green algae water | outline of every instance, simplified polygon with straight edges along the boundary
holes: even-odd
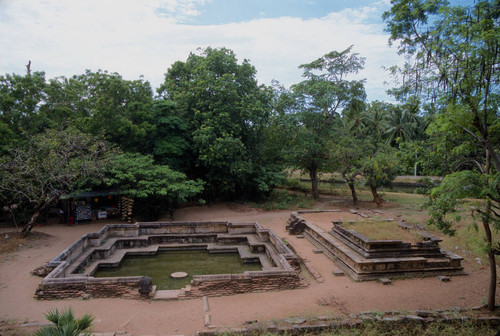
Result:
[[[97,277],[141,276],[148,276],[152,278],[152,282],[160,290],[180,289],[189,284],[193,275],[226,274],[240,274],[246,271],[262,270],[261,263],[242,263],[238,253],[221,253],[211,254],[204,250],[195,250],[193,251],[159,251],[156,255],[148,256],[125,256],[118,267],[100,267],[92,276]],[[189,274],[186,278],[178,279],[172,279],[169,275],[175,272],[185,272]]]

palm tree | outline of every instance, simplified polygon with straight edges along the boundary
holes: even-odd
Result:
[[[52,325],[46,326],[36,332],[35,336],[81,336],[90,335],[89,329],[92,325],[94,318],[91,314],[85,314],[81,319],[76,319],[70,307],[69,309],[59,312],[57,309],[48,311],[45,315],[47,320],[53,323]]]
[[[401,138],[403,140],[411,140],[415,136],[415,132],[417,125],[415,115],[408,111],[397,106],[394,106],[389,112],[387,116],[387,128],[384,133],[388,143],[393,144],[397,138]]]
[[[367,129],[368,134],[370,134],[376,138],[380,139],[387,128],[387,120],[389,111],[393,108],[393,105],[389,103],[376,101],[370,103],[370,105],[366,111],[362,115],[361,119],[363,123]]]

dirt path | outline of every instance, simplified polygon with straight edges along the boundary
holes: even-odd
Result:
[[[287,235],[285,227],[290,211],[263,212],[243,206],[221,204],[216,206],[179,209],[175,215],[177,221],[225,220],[235,222],[258,222],[265,227],[273,229],[280,237],[286,238],[302,257],[307,259],[321,275],[325,282],[319,283],[311,278],[309,287],[298,290],[244,294],[225,297],[209,298],[209,302],[212,324],[218,327],[236,327],[249,320],[269,320],[296,316],[335,315],[369,310],[374,311],[452,308],[456,306],[469,307],[480,305],[486,297],[488,278],[487,270],[478,266],[472,259],[463,262],[469,275],[453,277],[451,282],[445,284],[434,278],[396,280],[392,286],[383,286],[375,282],[354,282],[348,277],[335,277],[331,272],[338,268],[325,255],[312,253],[314,248],[308,241]],[[88,312],[95,315],[94,332],[127,331],[135,336],[146,335],[192,334],[204,328],[204,316],[202,299],[166,302],[139,301],[116,299],[94,299],[88,300],[72,299],[57,301],[37,301],[32,297],[41,278],[30,275],[30,271],[53,258],[69,246],[84,233],[98,231],[103,223],[95,223],[72,226],[51,225],[34,229],[54,236],[39,245],[21,249],[14,253],[0,255],[0,320],[13,320],[29,322],[44,322],[43,314],[49,309],[72,307],[77,317]],[[345,219],[354,217],[345,207],[343,212],[331,213],[336,218]],[[314,219],[323,226],[326,220],[319,217]],[[323,202],[326,207],[339,208],[327,202]],[[397,216],[396,212],[389,212],[387,216]]]

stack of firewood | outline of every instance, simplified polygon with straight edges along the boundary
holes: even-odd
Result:
[[[120,199],[119,206],[119,211],[121,215],[121,220],[130,222],[132,221],[133,207],[134,200],[130,198],[125,197],[121,197]]]

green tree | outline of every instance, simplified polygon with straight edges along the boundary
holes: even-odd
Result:
[[[398,143],[398,146],[396,155],[400,164],[400,173],[404,175],[409,175],[413,174],[414,176],[421,175],[427,176],[430,175],[443,175],[445,171],[439,168],[446,166],[442,162],[447,160],[441,156],[436,155],[436,152],[432,146],[423,141],[403,141]]]
[[[463,218],[458,210],[466,203],[467,199],[480,198],[485,198],[488,191],[483,185],[488,185],[487,176],[480,173],[468,170],[463,170],[447,175],[439,185],[431,190],[427,201],[425,207],[429,209],[430,218],[429,223],[433,224],[446,233],[452,235],[455,233],[454,224],[458,223]]]
[[[108,186],[119,189],[121,193],[132,198],[140,198],[161,197],[165,198],[172,203],[181,203],[198,194],[203,190],[203,183],[200,181],[187,180],[185,174],[180,172],[175,171],[165,165],[159,165],[154,163],[154,159],[150,156],[145,156],[138,153],[121,153],[113,158],[104,180]]]
[[[365,133],[371,134],[374,138],[378,139],[382,139],[383,135],[387,128],[387,120],[389,112],[392,107],[392,104],[384,102],[378,101],[374,101],[369,104],[366,110],[362,114],[361,121],[367,129]]]
[[[91,314],[84,314],[81,318],[77,319],[74,315],[71,308],[69,308],[60,312],[57,309],[48,311],[45,315],[46,319],[52,323],[52,325],[43,327],[35,333],[35,336],[87,336],[91,334],[89,330],[93,324],[94,318]]]
[[[153,105],[153,95],[150,83],[141,79],[132,81],[124,80],[118,73],[109,73],[105,71],[92,72],[87,70],[85,74],[72,78],[77,81],[73,86],[83,86],[86,90],[81,98],[86,104],[79,104],[78,109],[84,109],[77,113],[84,116],[78,123],[83,131],[96,135],[104,134],[106,140],[119,145],[123,151],[138,152],[145,154],[151,152],[151,136],[155,130],[152,111]]]
[[[482,225],[486,233],[490,268],[490,284],[488,302],[488,309],[493,310],[495,306],[496,278],[495,248],[493,244],[490,225],[498,225],[498,196],[499,186],[498,179],[493,178],[500,170],[499,145],[499,94],[500,72],[498,68],[500,51],[500,6],[498,0],[486,1],[478,1],[470,6],[451,6],[446,1],[436,0],[393,0],[391,10],[383,14],[392,40],[399,42],[399,53],[408,55],[413,62],[405,65],[400,71],[407,78],[400,91],[434,103],[440,115],[439,121],[445,124],[448,131],[457,133],[462,141],[475,146],[482,152],[481,173],[491,176],[483,181],[494,181],[494,185],[483,184],[482,189],[489,190],[484,210],[480,211]],[[458,189],[465,187],[459,179],[450,178],[454,183],[445,184]]]
[[[333,163],[333,169],[341,174],[343,179],[349,187],[354,205],[356,205],[358,201],[356,186],[357,177],[362,174],[363,160],[367,155],[367,149],[369,154],[373,151],[366,147],[371,147],[372,143],[365,138],[356,137],[349,129],[339,129],[336,134],[337,138],[331,145],[332,152],[331,150],[330,158]]]
[[[354,110],[363,105],[366,96],[364,88],[364,80],[346,80],[347,76],[358,73],[363,67],[365,61],[356,53],[352,52],[352,46],[341,52],[333,51],[310,63],[302,65],[298,68],[304,69],[303,77],[307,79],[291,87],[294,100],[286,118],[292,121],[293,129],[290,133],[292,137],[289,148],[289,162],[294,166],[308,172],[312,182],[312,194],[314,198],[319,198],[318,183],[318,170],[330,170],[331,164],[329,143],[335,136],[334,122],[348,111]]]
[[[414,139],[417,125],[416,117],[409,111],[398,106],[392,106],[386,118],[386,128],[384,134],[384,136],[389,144],[395,144],[397,139],[406,140],[410,140]]]
[[[28,235],[42,212],[58,201],[61,196],[78,191],[85,185],[101,176],[110,158],[110,148],[105,142],[97,138],[81,133],[75,129],[55,130],[50,129],[40,134],[35,136],[26,145],[13,148],[5,155],[0,158],[0,195],[4,204],[9,205],[21,202],[33,208],[31,217],[23,229],[23,234]]]
[[[395,150],[390,147],[380,146],[375,154],[365,158],[362,164],[362,174],[365,185],[369,187],[372,193],[373,200],[379,207],[384,201],[378,193],[377,189],[381,187],[392,187],[392,183],[399,171],[399,165],[395,154]]]
[[[151,155],[143,155],[139,153],[121,153],[113,158],[112,163],[104,179],[106,186],[114,189],[119,190],[120,194],[134,199],[135,209],[136,216],[141,220],[152,221],[157,220],[164,213],[166,209],[173,209],[186,202],[203,191],[203,181],[199,180],[188,180],[184,173],[176,171],[165,165],[156,164]]]
[[[81,122],[92,115],[90,106],[93,99],[90,93],[87,84],[82,80],[83,76],[76,75],[69,78],[61,77],[54,78],[49,80],[45,87],[45,101],[40,107],[40,114],[49,128],[56,128],[60,125],[67,125],[80,126]]]
[[[10,146],[27,139],[32,135],[38,133],[44,129],[45,122],[39,113],[39,108],[44,102],[46,97],[45,92],[46,84],[44,72],[32,72],[30,68],[30,63],[27,67],[27,73],[23,76],[14,74],[10,75],[0,76],[0,130],[2,137],[0,141],[0,146],[6,149]]]
[[[153,153],[156,162],[163,165],[167,165],[171,168],[178,171],[189,171],[187,168],[190,163],[189,158],[191,150],[187,132],[188,128],[187,121],[176,115],[175,104],[167,100],[155,101],[153,109],[153,120],[156,131],[152,137]]]
[[[158,91],[163,98],[175,103],[175,116],[186,124],[181,126],[186,128],[183,146],[189,147],[188,155],[184,155],[185,163],[184,171],[192,178],[200,178],[206,181],[205,194],[208,198],[250,197],[269,192],[278,182],[275,178],[278,171],[274,165],[272,158],[261,154],[264,150],[263,134],[270,118],[272,93],[270,89],[257,84],[255,69],[246,59],[240,64],[231,50],[207,48],[199,54],[191,53],[186,62],[179,61],[173,64],[166,74],[164,83]]]

